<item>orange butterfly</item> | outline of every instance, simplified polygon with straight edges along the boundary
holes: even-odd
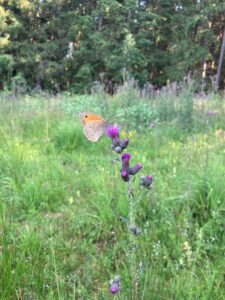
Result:
[[[89,141],[96,142],[102,135],[105,131],[109,125],[109,123],[102,118],[102,117],[91,112],[81,112],[80,115],[80,120],[84,127],[83,128],[84,133],[86,137]]]

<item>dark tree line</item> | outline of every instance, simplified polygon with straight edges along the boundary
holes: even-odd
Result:
[[[81,92],[89,88],[95,80],[103,82],[110,92],[115,84],[121,84],[128,75],[136,79],[141,87],[148,81],[157,86],[162,86],[168,81],[179,81],[189,72],[198,79],[210,82],[215,76],[217,69],[225,22],[225,7],[224,0],[182,0],[178,1],[170,0],[99,0],[92,1],[60,0],[0,0],[0,89],[9,88],[16,83],[39,88],[57,91],[62,90],[72,90]],[[220,84],[222,88],[225,80],[225,73],[222,67],[222,72]]]

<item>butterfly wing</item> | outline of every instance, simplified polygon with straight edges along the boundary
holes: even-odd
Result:
[[[106,127],[108,126],[108,122],[105,121],[102,117],[91,112],[81,112],[80,115],[80,121],[84,126],[83,131],[84,129],[84,133],[87,139],[93,142],[96,142],[101,136],[105,131]]]
[[[84,125],[92,121],[105,121],[102,117],[94,113],[90,112],[81,112],[80,115],[80,122]]]
[[[108,123],[104,120],[97,120],[95,121],[90,121],[85,124],[83,130],[85,135],[88,140],[94,142],[98,141],[98,140],[102,135],[105,131],[105,130],[108,125]]]

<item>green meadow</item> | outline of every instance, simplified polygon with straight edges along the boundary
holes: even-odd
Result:
[[[127,151],[132,155],[131,164],[139,162],[144,166],[134,179],[135,193],[139,191],[139,175],[153,175],[153,187],[142,199],[137,208],[137,224],[143,230],[138,239],[140,260],[144,264],[141,279],[141,300],[179,299],[225,300],[225,104],[224,97],[218,94],[196,95],[188,87],[176,93],[171,89],[145,98],[139,96],[139,91],[132,86],[119,88],[118,93],[112,97],[97,89],[92,95],[76,95],[67,93],[57,96],[38,94],[15,97],[5,94],[0,95],[0,293],[0,299],[38,300],[49,299],[77,299],[81,300],[130,299],[130,284],[128,263],[127,228],[121,220],[128,215],[127,184],[120,179],[120,163],[114,160],[117,156],[111,149],[111,139],[105,136],[96,143],[89,142],[85,137],[79,119],[79,111],[92,111],[101,115],[110,122],[119,124],[121,137],[129,137],[130,141]],[[119,295],[112,296],[109,292],[109,280],[118,274],[122,277]]]

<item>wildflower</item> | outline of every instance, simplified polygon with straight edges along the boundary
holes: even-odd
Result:
[[[131,132],[130,130],[128,134],[129,138],[133,138],[135,136],[136,132],[135,130],[131,130]]]
[[[207,114],[209,116],[213,116],[217,114],[217,112],[213,111],[208,111]]]
[[[113,149],[116,153],[120,154],[122,149],[121,148],[120,146],[116,146],[115,148],[112,144],[112,151]]]
[[[114,138],[119,138],[119,130],[116,124],[112,125],[108,127],[107,126],[106,132],[107,136],[108,136],[113,139]]]
[[[123,150],[127,148],[129,141],[128,137],[122,140],[119,137],[119,130],[116,124],[115,124],[111,126],[109,126],[106,130],[106,135],[110,137],[112,141],[112,151],[113,149],[116,153],[120,154]]]
[[[131,232],[135,235],[139,235],[141,233],[141,229],[139,228],[134,224],[130,224],[128,227]]]
[[[122,142],[122,149],[126,149],[129,143],[129,139],[127,138],[125,138]]]
[[[153,176],[142,176],[144,175],[140,176],[139,183],[140,185],[145,187],[147,188],[151,188],[152,183],[153,179]]]
[[[109,289],[111,294],[115,294],[119,291],[120,287],[120,277],[121,276],[117,275],[111,280],[110,281],[110,287]]]
[[[112,283],[110,286],[110,293],[112,294],[116,294],[119,290],[119,284],[117,283]]]
[[[126,138],[123,140],[119,139],[121,138],[115,137],[117,138],[112,138],[112,151],[113,149],[116,153],[120,154],[123,150],[127,148],[129,141],[129,140],[130,139]]]
[[[133,167],[131,167],[128,169],[128,173],[131,175],[135,175],[142,167],[142,164],[138,163]]]
[[[124,153],[121,157],[122,161],[122,168],[130,167],[129,166],[129,161],[131,157],[132,156],[128,153]]]
[[[155,128],[155,123],[152,122],[149,126],[150,130],[151,129]]]
[[[126,171],[125,172],[129,175],[135,175],[142,167],[143,166],[139,163],[137,163],[134,167],[130,167],[129,165],[129,161],[131,157],[132,156],[128,153],[124,153],[121,157],[122,163],[121,175],[123,179],[122,172]],[[126,173],[123,173],[123,175],[124,174]]]
[[[186,259],[187,257],[187,262],[190,263],[192,259],[192,251],[191,247],[188,242],[189,241],[185,241],[183,244],[183,249],[185,253]]]
[[[123,181],[128,182],[129,180],[129,175],[126,170],[121,170],[121,174],[120,172],[121,176],[122,180],[123,178]]]

